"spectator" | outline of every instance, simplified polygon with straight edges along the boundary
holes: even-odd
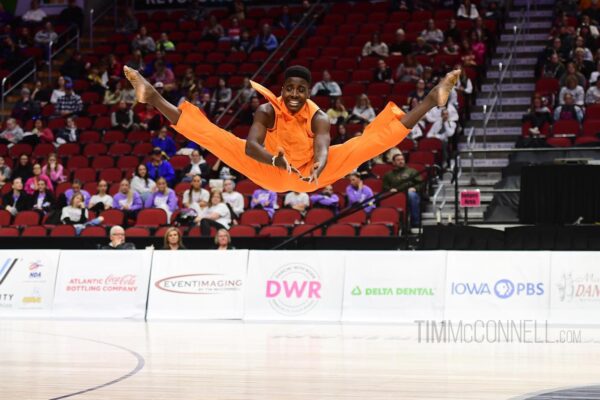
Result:
[[[120,83],[120,79],[122,78],[123,74],[123,63],[118,60],[115,54],[109,54],[107,62],[107,74],[109,78],[109,82],[116,82]],[[120,84],[119,87],[120,90]]]
[[[143,203],[141,198],[138,193],[131,189],[129,181],[127,179],[123,179],[120,183],[119,191],[113,197],[113,203],[112,208],[120,210],[124,213],[127,218],[134,219],[141,208],[143,208]]]
[[[84,200],[84,204],[87,206],[89,203],[91,197],[88,191],[81,189],[81,183],[78,179],[74,179],[71,185],[71,188],[66,190],[63,194],[64,198],[64,204],[70,204],[72,197],[77,194],[81,194]]]
[[[338,83],[332,80],[330,74],[328,70],[324,70],[322,80],[313,85],[311,92],[311,96],[326,96],[337,97],[342,95],[342,91]]]
[[[277,21],[277,26],[288,31],[292,29],[295,24],[293,19],[289,12],[289,7],[285,4],[282,9],[282,12]]]
[[[254,120],[254,116],[260,105],[260,101],[257,96],[253,96],[250,101],[250,105],[246,108],[241,111],[239,117],[240,123],[247,125],[251,125]]]
[[[232,49],[234,51],[241,51],[246,53],[250,53],[254,48],[254,41],[251,37],[249,29],[242,29],[241,36],[239,42],[234,42]]]
[[[6,164],[4,156],[0,156],[0,189],[4,186],[6,182],[10,180],[12,172],[11,168],[7,165]]]
[[[111,106],[117,104],[121,101],[123,101],[122,96],[121,89],[121,85],[120,81],[111,80],[108,84],[108,89],[104,92],[103,104]]]
[[[565,71],[565,67],[560,61],[558,54],[555,51],[545,63],[544,62],[542,73],[542,77],[558,79],[563,75]]]
[[[68,143],[78,143],[78,141],[81,131],[77,126],[73,117],[68,117],[66,120],[66,126],[58,130],[56,136],[56,141],[57,145]]]
[[[138,30],[138,21],[135,15],[134,11],[132,7],[128,6],[125,10],[125,13],[121,22],[120,26],[117,30],[118,33],[131,34]]]
[[[178,228],[174,227],[169,227],[166,231],[164,235],[163,246],[163,250],[179,250],[186,249],[183,243],[181,233]]]
[[[97,213],[101,213],[103,211],[111,209],[113,205],[114,200],[112,196],[107,193],[108,189],[108,184],[106,180],[99,180],[97,188],[97,194],[91,197],[89,203],[89,208]]]
[[[2,3],[0,3],[0,28],[3,28],[11,23],[13,19],[13,15],[8,11],[7,11]]]
[[[66,181],[66,177],[64,174],[64,169],[62,165],[57,161],[57,155],[54,153],[50,153],[48,157],[46,165],[43,166],[42,171],[44,175],[48,176],[54,187],[59,185],[58,184]]]
[[[196,89],[196,81],[197,79],[194,72],[193,68],[189,67],[190,68],[187,68],[184,75],[179,84],[179,86],[180,90],[184,93],[188,93],[191,89]]]
[[[59,16],[59,20],[62,25],[70,26],[72,25],[77,27],[80,33],[84,32],[83,31],[83,26],[84,16],[83,11],[77,4],[76,0],[69,0],[67,6],[60,12]]]
[[[233,3],[229,7],[230,14],[230,18],[237,18],[241,21],[245,20],[246,12],[246,6],[243,1],[244,0],[234,0]]]
[[[374,109],[371,106],[369,98],[366,94],[363,94],[359,96],[358,95],[355,107],[353,108],[352,113],[349,119],[351,121],[361,123],[369,123],[376,117]]]
[[[46,181],[40,179],[37,183],[36,191],[33,192],[31,198],[32,209],[39,212],[41,215],[45,215],[49,213],[54,208],[55,199],[52,193],[47,188]]]
[[[586,78],[582,73],[578,71],[576,65],[572,62],[567,63],[567,69],[565,73],[561,76],[559,80],[559,84],[561,87],[566,85],[567,78],[571,76],[575,77],[577,80],[577,85],[584,87],[586,86]]]
[[[156,184],[153,180],[148,177],[148,172],[145,164],[141,164],[137,166],[131,181],[131,189],[140,195],[143,202],[145,202],[147,198],[155,189]]]
[[[468,0],[464,0],[460,6],[457,12],[457,18],[475,20],[479,17],[479,13],[475,5],[470,2],[472,1]]]
[[[190,208],[193,203],[198,203],[201,201],[208,203],[210,195],[208,191],[202,188],[202,183],[200,175],[195,175],[191,180],[191,184],[189,189],[185,190],[182,199],[182,203],[185,208]]]
[[[395,41],[389,47],[389,53],[392,55],[401,55],[406,56],[412,52],[412,47],[411,43],[406,40],[405,30],[401,29],[397,29],[395,36]]]
[[[210,230],[212,226],[218,230],[223,229],[228,230],[231,223],[231,214],[225,202],[221,191],[216,190],[212,192],[210,199],[210,206],[206,211],[204,216],[196,218],[195,222],[200,225],[201,234],[204,236],[210,236]]]
[[[147,103],[144,109],[139,111],[136,117],[139,125],[143,129],[152,132],[158,130],[163,124],[163,118],[161,114],[151,105]]]
[[[170,221],[172,213],[178,209],[178,200],[174,191],[167,186],[167,180],[163,177],[159,177],[156,181],[156,191],[149,196],[145,202],[145,208],[159,208],[164,210],[167,215],[167,221]]]
[[[428,137],[438,138],[442,143],[442,165],[446,165],[449,161],[448,148],[449,138],[453,137],[456,131],[457,123],[449,118],[449,114],[447,109],[443,109],[441,115],[441,119],[433,123],[428,133]]]
[[[577,84],[577,79],[573,76],[569,76],[566,80],[566,86],[561,88],[559,95],[559,104],[564,106],[565,102],[564,98],[567,93],[571,94],[573,98],[576,105],[580,106],[584,106],[585,95],[583,87]]]
[[[28,179],[25,184],[24,187],[25,192],[29,195],[31,195],[37,190],[39,181],[44,181],[48,190],[53,192],[53,186],[48,176],[42,173],[42,169],[39,163],[35,163],[32,168],[33,176]]]
[[[157,136],[152,140],[152,144],[154,148],[160,148],[169,158],[176,154],[177,149],[175,141],[168,135],[168,131],[166,126],[163,126],[158,132]]]
[[[212,95],[210,108],[211,110],[211,114],[214,115],[217,113],[221,113],[232,99],[232,88],[228,87],[225,78],[221,77],[218,81],[218,86],[214,91]]]
[[[595,104],[596,104],[600,103],[600,80],[597,79],[594,86],[590,86],[586,94],[586,98],[585,101],[586,105]]]
[[[234,17],[232,19],[231,17],[231,22],[229,27],[227,30],[227,35],[221,38],[220,40],[227,41],[228,41],[234,44],[240,41],[241,34],[242,30],[239,22],[239,18]]]
[[[348,201],[348,206],[352,206],[355,204],[361,203],[374,196],[372,189],[364,184],[361,177],[357,172],[352,172],[354,173],[349,174],[350,184],[346,189],[346,194]],[[364,209],[366,213],[370,214],[372,210],[376,207],[374,200],[371,200]]]
[[[277,200],[277,195],[275,192],[264,189],[256,189],[253,193],[250,205],[250,208],[255,209],[262,209],[266,211],[271,218],[278,207]]]
[[[445,38],[451,37],[455,43],[459,43],[461,41],[462,37],[462,31],[458,28],[456,19],[452,18],[451,18],[449,22],[448,28],[444,33]]]
[[[576,48],[574,52],[573,62],[575,65],[577,70],[581,73],[586,77],[589,77],[594,68],[594,63],[591,61],[585,59],[585,50],[582,48]]]
[[[362,50],[362,56],[365,57],[369,56],[380,57],[386,58],[390,54],[386,43],[380,41],[379,33],[373,33],[371,40],[365,43]]]
[[[211,176],[217,179],[231,179],[235,180],[237,178],[233,175],[234,171],[228,166],[222,162],[219,158],[213,165],[211,169]]]
[[[22,129],[18,124],[17,120],[13,118],[9,118],[6,122],[6,129],[0,133],[0,144],[14,144],[18,143],[22,140],[24,133]]]
[[[44,29],[40,30],[35,34],[34,39],[35,44],[39,47],[43,49],[44,53],[44,59],[47,60],[49,55],[49,46],[50,42],[56,43],[58,36],[54,30],[53,26],[51,22],[46,22],[44,25]]]
[[[184,176],[181,182],[187,182],[192,181],[195,176],[200,176],[202,179],[207,180],[209,173],[209,169],[208,165],[202,156],[199,150],[192,150],[190,157],[190,163],[183,171]]]
[[[231,236],[228,230],[226,229],[219,229],[215,237],[215,241],[216,249],[219,250],[227,250],[234,249],[236,248],[232,246],[232,241]]]
[[[322,190],[320,194],[314,194],[310,196],[310,201],[314,208],[326,208],[331,210],[335,213],[337,213],[339,209],[339,199],[338,195],[334,193],[332,185],[326,185]]]
[[[590,84],[595,83],[600,75],[600,60],[596,62],[596,70],[591,73],[590,78],[589,80]]]
[[[540,135],[540,131],[545,124],[552,125],[552,114],[549,108],[544,105],[541,96],[537,95],[533,97],[531,105],[527,112],[522,119],[523,122],[529,122],[531,126],[529,130],[530,134],[535,136]]]
[[[239,94],[238,103],[241,105],[245,105],[250,102],[251,98],[256,96],[256,92],[251,86],[249,77],[245,76],[243,80],[242,86],[239,90]]]
[[[7,68],[13,69],[18,67],[22,61],[20,54],[20,50],[16,43],[10,35],[5,35],[4,37],[0,36],[1,43],[0,44],[0,56],[3,61],[4,59],[4,67]]]
[[[56,114],[63,117],[68,116],[75,115],[81,112],[83,108],[83,103],[80,96],[73,92],[73,84],[70,82],[65,82],[65,95],[58,98],[55,108],[56,110]]]
[[[235,182],[230,179],[225,179],[223,185],[223,196],[224,200],[231,208],[236,215],[233,217],[239,217],[244,211],[244,198],[241,193],[235,191]]]
[[[290,192],[285,195],[284,201],[284,206],[298,211],[303,215],[305,214],[310,205],[309,197],[307,193],[299,192]]]
[[[327,114],[329,118],[332,125],[341,125],[345,123],[348,118],[349,114],[344,105],[341,97],[336,97],[333,102],[333,106],[327,110]]]
[[[158,184],[158,179],[162,177],[167,181],[168,185],[172,186],[175,181],[175,172],[171,164],[167,161],[163,159],[163,153],[161,147],[154,147],[151,155],[151,159],[146,165],[148,172],[148,176],[152,179]]]
[[[51,104],[56,104],[58,101],[58,99],[66,94],[65,86],[66,82],[66,78],[64,76],[60,76],[57,81],[57,86],[52,92],[50,99]]]
[[[132,110],[130,109],[125,101],[120,101],[117,109],[111,113],[111,124],[112,128],[120,130],[127,132],[131,130],[134,123],[134,115]]]
[[[215,15],[211,15],[208,22],[208,25],[203,28],[202,35],[203,40],[212,40],[217,41],[221,39],[224,35],[224,29],[222,25],[218,23],[217,19]]]
[[[34,45],[33,37],[28,27],[26,26],[22,26],[17,35],[16,40],[16,44],[19,49],[23,49],[31,47],[35,46]]]
[[[554,111],[554,121],[563,120],[577,120],[580,124],[583,121],[584,113],[582,109],[579,105],[575,104],[574,96],[569,92],[565,93],[563,98],[564,104],[558,106]]]
[[[426,90],[425,86],[425,82],[423,79],[419,79],[417,82],[415,90],[411,91],[408,97],[407,102],[408,105],[412,104],[413,99],[416,99],[418,103],[422,102],[425,98],[426,97],[428,92]]]
[[[164,89],[168,91],[174,89],[176,82],[172,69],[166,66],[164,60],[159,60],[154,64],[155,68],[155,73],[151,76],[150,81],[154,83],[162,82]]]
[[[23,187],[23,180],[19,177],[13,178],[12,186],[12,190],[6,193],[2,198],[2,202],[4,209],[14,216],[19,212],[29,210],[31,209],[31,200],[29,196],[24,192]]]
[[[418,81],[421,77],[423,73],[423,67],[416,59],[411,53],[405,57],[404,62],[399,65],[396,71],[396,82],[414,82]]]
[[[333,140],[330,145],[336,145],[345,143],[345,142],[353,137],[353,136],[347,133],[347,130],[345,125],[344,124],[340,124],[339,126],[338,124],[338,130],[337,135]]]
[[[134,69],[143,74],[146,68],[146,65],[141,50],[134,50],[132,53],[131,57],[127,63],[125,64],[130,68]]]
[[[159,51],[168,52],[174,52],[176,49],[175,45],[168,37],[167,32],[162,32],[157,44],[157,48]]]
[[[39,0],[32,0],[30,4],[30,8],[22,17],[22,21],[29,23],[39,23],[43,21],[48,15],[39,7]]]
[[[475,57],[475,61],[479,66],[484,65],[485,62],[486,46],[482,39],[481,35],[478,32],[474,31],[471,34],[471,45],[473,53]]]
[[[86,207],[82,193],[78,193],[73,195],[69,202],[68,206],[62,208],[61,216],[60,219],[63,224],[73,225],[78,236],[86,226],[95,226],[99,225],[103,222],[104,218],[100,216],[94,219],[88,221],[89,217],[89,213]]]
[[[155,42],[153,38],[147,34],[147,28],[144,26],[142,26],[139,31],[139,32],[134,38],[131,45],[133,50],[140,50],[142,54],[147,54],[152,53],[156,51],[156,46]]]
[[[19,157],[18,163],[13,169],[12,176],[12,180],[18,177],[22,179],[22,182],[26,182],[30,178],[33,176],[32,166],[30,162],[29,154],[22,153]]]
[[[133,110],[133,106],[136,102],[135,95],[135,91],[131,85],[127,80],[124,87],[121,87],[121,85],[117,85],[122,88],[121,89],[121,100],[126,102]]]
[[[89,69],[89,73],[86,78],[89,84],[89,91],[96,92],[102,99],[107,88],[106,84],[108,83],[108,80],[103,78],[104,74],[99,68],[102,68],[104,71],[106,67],[104,64],[101,64],[100,67],[94,67],[94,66]]]
[[[111,250],[111,249],[120,250],[135,250],[135,244],[128,242],[126,242],[125,231],[121,226],[115,225],[110,230],[109,236],[111,241],[107,246],[102,247],[102,249]]]
[[[473,48],[469,39],[466,38],[462,40],[460,54],[463,66],[468,67],[473,67],[477,68],[478,66]]]
[[[50,102],[50,98],[51,92],[49,88],[45,85],[44,85],[40,79],[35,81],[34,88],[31,94],[31,99],[39,103],[43,107]]]
[[[263,50],[270,52],[275,50],[278,46],[278,41],[274,34],[271,33],[271,29],[269,24],[264,24],[262,27],[261,33],[257,36],[254,42],[254,49]]]
[[[24,133],[23,140],[20,142],[30,144],[34,146],[40,143],[53,143],[54,139],[54,135],[50,129],[43,126],[43,121],[39,118],[34,120],[34,126],[32,130]]]
[[[87,63],[83,61],[83,58],[81,53],[75,50],[71,55],[63,64],[60,69],[61,76],[69,77],[71,79],[84,79],[86,75],[87,70],[91,65],[89,62]]]
[[[435,26],[435,22],[433,19],[429,19],[427,23],[427,28],[421,32],[421,36],[428,44],[433,45],[441,45],[444,41],[444,33],[439,29]]]
[[[442,52],[447,55],[459,55],[459,52],[460,48],[458,45],[450,35],[448,38],[447,36],[445,43],[442,48]]]
[[[374,81],[379,82],[384,82],[392,84],[394,83],[392,76],[392,72],[390,67],[386,63],[384,59],[380,59],[376,68],[374,72]]]
[[[586,46],[584,38],[581,36],[577,36],[575,41],[575,45],[570,54],[570,58],[574,59],[578,50],[581,49],[583,61],[592,62],[593,60],[593,55],[590,49]]]
[[[420,224],[420,196],[418,192],[423,184],[421,174],[414,169],[406,166],[405,160],[402,153],[397,153],[393,159],[394,170],[390,171],[383,176],[383,190],[393,192],[405,192],[407,193],[411,224],[412,227],[418,227]]]
[[[26,123],[28,120],[42,116],[41,115],[41,108],[40,104],[32,99],[30,95],[30,90],[24,86],[21,90],[21,99],[17,101],[12,110],[11,117],[16,119],[22,123]]]

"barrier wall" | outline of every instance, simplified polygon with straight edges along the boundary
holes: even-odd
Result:
[[[561,323],[600,324],[600,269],[597,252],[458,252],[436,251],[411,252],[395,251],[215,251],[195,250],[174,252],[168,251],[84,251],[33,250],[29,251],[0,251],[0,317],[46,317],[160,319],[214,319],[406,322],[417,320],[533,319]]]

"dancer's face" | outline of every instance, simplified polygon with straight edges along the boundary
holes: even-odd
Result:
[[[301,110],[309,96],[310,88],[308,82],[304,79],[296,77],[290,77],[284,83],[281,95],[285,105],[291,113],[295,113]]]

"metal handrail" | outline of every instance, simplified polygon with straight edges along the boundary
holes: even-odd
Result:
[[[93,32],[95,23],[105,16],[110,10],[114,8],[115,18],[115,29],[117,22],[117,3],[118,2],[114,1],[109,3],[106,7],[96,14],[96,10],[93,8],[90,9],[89,14],[89,46],[92,50],[94,46],[94,37]]]
[[[561,152],[572,151],[582,151],[580,150],[595,151],[600,150],[600,147],[552,147],[548,148],[522,148],[490,149],[480,149],[462,150],[458,150],[458,153],[464,154],[465,153],[495,153],[499,152],[506,153],[534,152],[556,152],[563,151]]]
[[[29,58],[20,65],[15,69],[8,75],[3,78],[0,84],[0,109],[2,112],[2,120],[4,120],[5,97],[15,89],[23,82],[33,75],[35,80],[37,76],[37,67],[36,62],[34,58]],[[32,69],[24,75],[21,79],[16,82],[6,91],[6,84],[10,79],[24,68],[30,64],[32,64]]]
[[[65,49],[74,42],[76,42],[76,46],[78,51],[80,48],[80,31],[76,26],[72,25],[70,28],[60,34],[56,39],[56,43],[60,43],[62,39],[68,35],[71,31],[75,30],[75,35],[66,41],[55,50],[54,49],[55,41],[50,41],[49,45],[48,58],[48,82],[51,83],[52,77],[52,60],[57,56]]]
[[[436,219],[438,223],[441,222],[441,212],[447,201],[446,198],[446,188],[444,183],[440,183],[433,196],[432,200],[432,204],[435,211]],[[437,206],[437,202],[440,197],[441,195],[441,202],[439,206],[438,208]]]

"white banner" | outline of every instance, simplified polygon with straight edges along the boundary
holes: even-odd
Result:
[[[553,252],[551,256],[551,280],[550,321],[560,323],[579,323],[596,324],[600,323],[600,279],[599,252]]]
[[[248,258],[248,250],[219,251],[213,250],[200,250],[198,251],[155,251],[152,262],[152,270],[148,308],[147,313],[147,319],[241,319],[243,315],[243,288],[245,283]]]
[[[120,318],[143,319],[145,315],[145,310],[152,255],[152,251],[142,250],[103,250],[99,251],[91,250],[85,251],[62,251],[61,255],[57,280],[53,315],[61,317],[100,318]]]
[[[55,282],[60,251],[56,250],[0,250],[0,316],[41,317],[50,315],[53,302]]]
[[[245,289],[245,309],[244,318],[250,320],[294,320],[337,321],[341,320],[341,312],[344,278],[344,252],[324,251],[315,252],[309,251],[251,251],[249,258],[247,285]]]
[[[539,320],[547,320],[549,303],[550,252],[517,252],[465,251],[463,252],[449,252],[447,260],[445,319],[454,320],[482,320],[499,319],[522,320],[526,319]]]
[[[382,251],[349,252],[346,263],[343,309],[343,321],[388,322],[412,322],[416,320],[438,320],[443,318],[446,259],[446,251],[428,252],[400,251],[396,252]]]

